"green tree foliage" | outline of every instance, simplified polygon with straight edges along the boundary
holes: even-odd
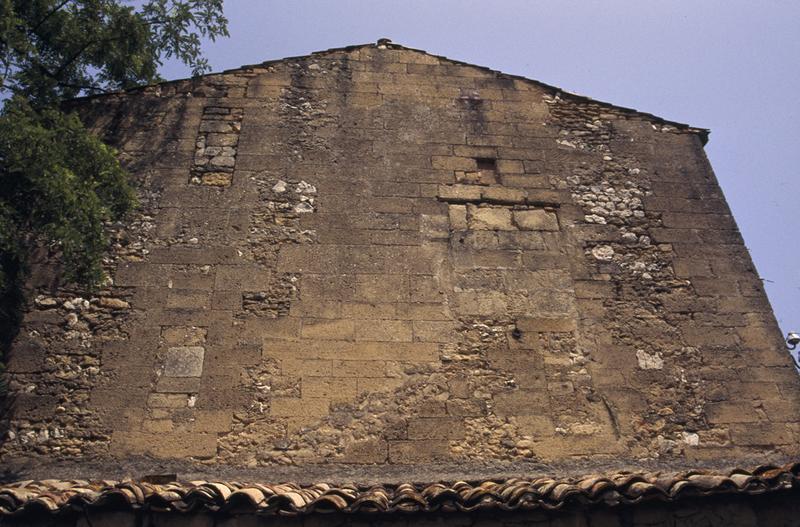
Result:
[[[107,244],[103,223],[120,219],[136,205],[133,192],[113,150],[88,133],[76,116],[62,112],[61,103],[68,98],[107,92],[159,81],[158,69],[166,59],[176,59],[191,67],[194,74],[206,72],[209,66],[200,53],[201,39],[227,36],[227,22],[222,13],[222,0],[0,0],[0,95],[5,101],[0,117],[0,341],[8,342],[21,300],[21,289],[32,249],[45,243],[61,254],[65,279],[91,289],[103,278],[101,263]]]

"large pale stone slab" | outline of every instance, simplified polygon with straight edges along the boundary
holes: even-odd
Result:
[[[200,377],[203,369],[204,348],[199,346],[182,346],[168,348],[165,359],[164,375],[168,377]]]

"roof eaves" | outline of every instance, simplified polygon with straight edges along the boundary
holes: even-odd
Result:
[[[616,506],[651,501],[673,502],[688,497],[718,496],[727,494],[750,495],[800,488],[800,462],[781,466],[765,465],[752,470],[735,469],[725,472],[697,470],[670,474],[659,472],[644,473],[624,472],[568,478],[547,477],[466,482],[362,486],[321,483],[306,485],[287,483],[277,485],[210,481],[178,482],[159,484],[136,481],[117,482],[74,480],[25,481],[0,487],[0,519],[4,516],[24,517],[29,514],[46,513],[56,516],[95,507],[110,510],[149,510],[179,513],[202,511],[271,514],[296,516],[330,512],[352,513],[465,512],[480,510],[514,511],[521,510],[554,510],[569,506]]]

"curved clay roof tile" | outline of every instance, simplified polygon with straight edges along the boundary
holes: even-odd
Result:
[[[534,509],[557,509],[569,503],[616,505],[651,500],[671,501],[690,496],[732,493],[759,494],[800,485],[800,463],[782,467],[764,466],[751,471],[736,469],[727,473],[694,471],[674,474],[623,472],[560,480],[548,477],[531,479],[487,480],[480,482],[435,483],[423,485],[409,483],[363,487],[348,485],[337,486],[325,483],[303,486],[293,483],[272,485],[229,482],[174,482],[163,484],[127,481],[123,482],[68,480],[23,481],[0,488],[0,515],[21,515],[38,512],[53,514],[92,507],[123,510],[138,509],[183,512],[206,510],[244,511],[265,514],[293,515],[332,512],[411,512]]]

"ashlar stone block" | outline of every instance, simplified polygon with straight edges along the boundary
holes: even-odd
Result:
[[[479,207],[472,205],[468,205],[469,223],[469,228],[479,230],[501,230],[505,231],[516,230],[512,222],[512,215],[511,210],[505,207]]]
[[[556,214],[554,213],[539,209],[532,209],[530,210],[519,210],[513,211],[514,223],[522,230],[553,231],[558,231],[559,227]]]
[[[166,353],[164,365],[164,375],[168,377],[201,377],[203,369],[204,348],[199,346],[181,346],[177,347],[169,347]]]
[[[454,230],[463,230],[467,229],[467,214],[465,205],[449,205],[448,210],[450,228]]]

